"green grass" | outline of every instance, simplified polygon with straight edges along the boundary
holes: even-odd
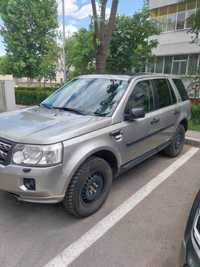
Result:
[[[195,122],[191,120],[189,123],[189,130],[198,131],[200,132],[200,124],[193,123]]]

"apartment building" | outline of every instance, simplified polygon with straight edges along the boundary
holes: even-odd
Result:
[[[191,27],[191,21],[189,18],[194,14],[196,14],[198,8],[200,8],[200,0],[190,0],[184,2],[180,0],[149,0],[149,5],[151,12],[152,17],[160,27],[162,33],[155,39],[158,39],[158,47],[152,51],[155,56],[154,61],[148,65],[147,70],[149,72],[172,74],[181,75],[193,75],[200,74],[200,44],[196,43],[192,43],[192,34],[188,32]]]

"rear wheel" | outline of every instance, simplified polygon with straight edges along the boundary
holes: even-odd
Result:
[[[64,206],[68,212],[78,217],[86,217],[91,215],[97,211],[101,207],[105,201],[111,189],[113,176],[111,167],[106,161],[100,158],[96,157],[92,157],[85,162],[78,170],[73,177],[71,181],[63,201]]]
[[[176,133],[171,143],[164,151],[165,154],[170,157],[175,157],[179,155],[182,151],[184,146],[185,140],[185,129],[183,125],[179,125],[177,129]]]

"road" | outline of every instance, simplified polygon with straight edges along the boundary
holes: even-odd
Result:
[[[176,171],[171,173],[165,180],[136,205],[118,222],[111,227],[99,238],[94,237],[96,242],[94,242],[86,248],[80,256],[75,257],[70,266],[75,267],[103,267],[170,267],[179,267],[179,259],[180,245],[184,230],[188,214],[194,198],[200,187],[200,173],[199,169],[200,155],[200,150]],[[159,175],[171,165],[176,165],[178,159],[170,159],[160,154],[146,161],[142,164],[134,168],[114,181],[112,191],[106,203],[98,213],[91,217],[83,220],[76,219],[68,215],[63,209],[61,204],[51,205],[43,205],[23,203],[18,202],[11,196],[4,192],[0,192],[0,267],[37,267],[50,266],[49,262],[58,255],[72,244],[79,242],[82,235],[84,244],[84,234],[92,229],[104,218],[109,215],[112,211],[117,210],[119,206]],[[180,158],[189,152],[192,147],[186,146]],[[57,267],[62,266],[57,264]]]

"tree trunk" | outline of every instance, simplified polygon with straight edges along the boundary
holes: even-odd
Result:
[[[107,56],[106,49],[103,47],[99,47],[98,49],[97,47],[96,54],[96,73],[99,74],[103,74],[105,73],[106,65]]]
[[[101,74],[105,73],[106,67],[106,63],[108,50],[112,36],[112,32],[113,32],[116,15],[117,14],[118,0],[112,0],[112,4],[110,16],[107,24],[105,14],[106,10],[107,0],[101,0],[101,5],[100,20],[99,22],[96,5],[96,1],[95,0],[91,0],[93,12],[94,24],[95,31],[94,36],[94,45],[96,52],[96,73]]]

